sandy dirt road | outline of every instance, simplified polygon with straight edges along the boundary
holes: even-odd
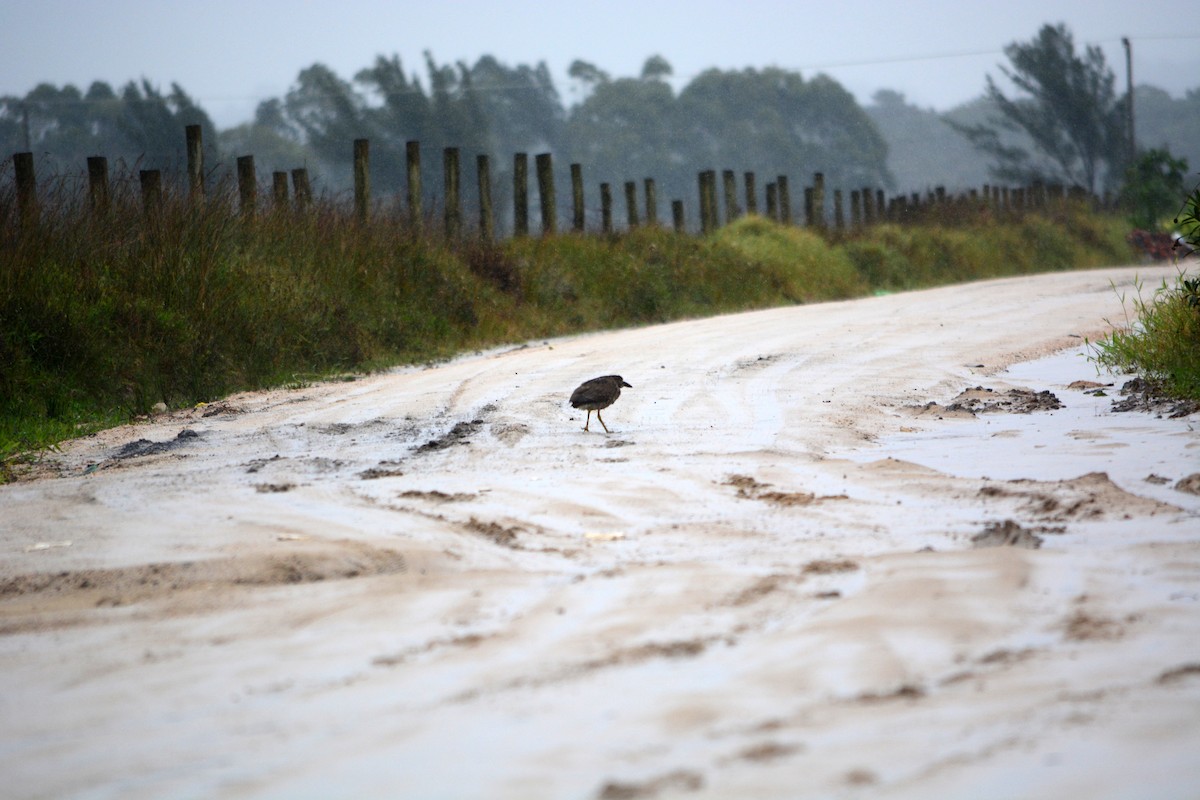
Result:
[[[1077,351],[1122,315],[1116,291],[1138,276],[1152,286],[1174,269],[1145,267],[1030,277],[560,339],[347,382],[248,395],[77,440],[46,460],[39,478],[0,487],[0,773],[5,797],[451,798],[1196,797],[1200,781],[1200,498],[1184,479],[1200,470],[1200,418],[1111,413],[1110,400],[1067,387],[1077,379],[1107,382]],[[565,403],[580,380],[617,372],[633,385],[605,415],[611,436]],[[951,402],[973,386],[981,402],[1054,394],[1064,409],[966,413]]]

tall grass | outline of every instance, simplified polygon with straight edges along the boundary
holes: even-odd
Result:
[[[657,322],[672,319],[1022,272],[1126,262],[1132,257],[1116,223],[1081,212],[1069,218],[919,227],[880,226],[827,238],[751,216],[702,238],[647,227],[612,236],[572,234],[491,242],[446,242],[435,233],[410,229],[402,214],[381,209],[361,225],[335,200],[320,201],[304,215],[284,210],[245,218],[237,210],[231,186],[221,185],[201,204],[170,192],[159,210],[147,218],[128,177],[115,181],[112,209],[93,215],[80,185],[63,180],[46,192],[37,222],[19,221],[11,187],[0,192],[0,460],[141,414],[157,403],[179,408],[237,391],[444,357],[462,349],[575,331]]]
[[[1093,344],[1092,359],[1101,366],[1114,371],[1133,372],[1149,382],[1156,392],[1172,397],[1200,400],[1200,279],[1190,278],[1181,270],[1173,285],[1165,281],[1147,297],[1142,284],[1136,284],[1133,297],[1120,296],[1126,312],[1126,320],[1106,337]]]

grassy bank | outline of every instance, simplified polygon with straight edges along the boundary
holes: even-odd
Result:
[[[243,220],[228,199],[217,198],[199,207],[170,200],[149,223],[135,204],[118,202],[103,218],[83,212],[72,198],[44,206],[36,224],[20,224],[11,194],[0,199],[0,459],[12,457],[147,412],[158,402],[178,408],[239,391],[440,358],[465,349],[531,338],[785,304],[817,301],[1003,275],[1123,263],[1131,260],[1122,223],[1078,208],[1006,221],[984,218],[967,224],[908,226],[881,225],[852,234],[822,235],[748,217],[703,238],[644,228],[616,236],[575,235],[447,245],[435,236],[420,236],[383,214],[360,226],[328,203],[303,216],[285,213]]]

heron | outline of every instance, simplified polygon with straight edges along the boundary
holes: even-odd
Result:
[[[600,414],[600,410],[613,404],[620,396],[622,387],[633,388],[620,375],[607,375],[587,380],[575,389],[570,398],[570,404],[576,409],[586,409],[588,413],[584,431],[589,430],[590,414],[594,410],[606,433],[610,433]]]

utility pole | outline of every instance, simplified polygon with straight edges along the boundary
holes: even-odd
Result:
[[[1128,157],[1129,163],[1131,166],[1136,158],[1136,143],[1134,122],[1132,64],[1132,56],[1131,43],[1129,37],[1123,37],[1122,41],[1125,51],[1126,60],[1127,88],[1126,108],[1128,143]]]

